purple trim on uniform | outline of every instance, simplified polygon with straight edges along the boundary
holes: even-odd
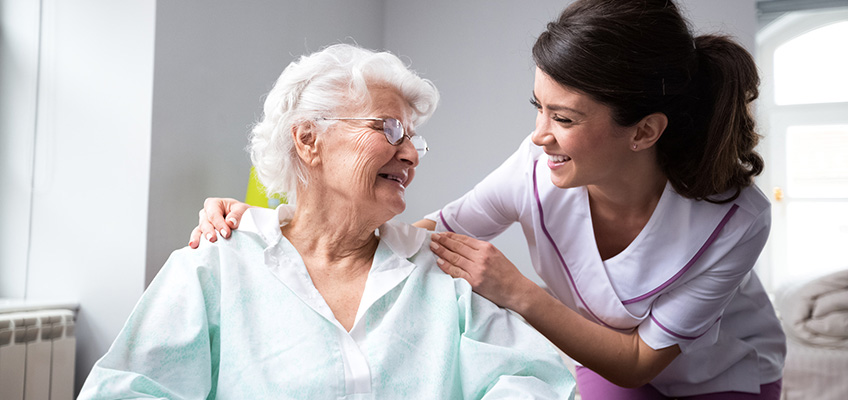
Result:
[[[585,300],[583,299],[558,247],[547,229],[545,224],[543,211],[538,191],[536,179],[536,167],[539,160],[535,160],[533,166],[533,177],[532,175],[533,182],[534,194],[539,211],[541,228],[548,240],[554,249],[568,277],[575,292],[580,300],[584,305],[589,313],[601,324],[607,327],[612,328],[599,318],[597,316],[589,307]]]
[[[441,210],[439,212],[439,216],[445,228],[450,232],[455,233],[455,231],[449,226],[444,217]]]
[[[739,207],[737,204],[734,204],[727,213],[706,241],[688,263],[677,273],[661,285],[647,293],[631,299],[622,301],[623,306],[643,300],[652,296],[664,289],[678,279],[689,270],[715,240],[718,236],[720,232],[726,224],[735,213]]]
[[[699,338],[705,334],[710,330],[709,328],[701,334],[696,336],[688,336],[682,335],[671,330],[663,325],[651,314],[651,320],[658,326],[663,330],[669,334],[677,338],[687,340],[694,340]],[[720,316],[710,327],[710,328],[722,318]]]

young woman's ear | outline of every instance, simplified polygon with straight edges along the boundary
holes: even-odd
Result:
[[[663,113],[654,113],[646,116],[636,124],[636,131],[631,144],[632,150],[638,150],[652,147],[659,139],[662,135],[668,124],[668,117]]]
[[[298,155],[306,165],[315,165],[320,159],[317,149],[316,132],[316,128],[313,122],[309,121],[305,121],[293,126],[292,129],[293,141]]]

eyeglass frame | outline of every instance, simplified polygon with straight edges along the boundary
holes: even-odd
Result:
[[[341,120],[379,121],[383,122],[383,134],[389,144],[393,146],[398,146],[403,143],[404,138],[408,139],[413,144],[418,154],[420,160],[429,150],[426,140],[423,136],[418,135],[414,135],[414,137],[420,138],[423,148],[418,148],[412,140],[413,136],[407,134],[403,125],[397,118],[360,117],[320,117],[315,120],[324,120],[328,121]],[[390,139],[389,135],[385,128],[387,120],[392,120],[396,121],[401,130],[401,136],[394,144]]]

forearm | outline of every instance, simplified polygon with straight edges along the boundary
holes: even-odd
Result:
[[[435,221],[427,219],[421,219],[413,224],[414,226],[428,230],[432,231],[435,230],[436,226],[437,225]]]
[[[431,249],[438,258],[437,263],[442,270],[456,278],[462,278],[469,282],[476,292],[498,305],[515,311],[568,355],[612,382],[621,386],[636,387],[648,382],[663,370],[679,353],[679,348],[675,346],[655,351],[642,341],[636,332],[621,333],[589,321],[554,298],[526,277],[490,243],[452,233],[432,234]]]
[[[622,333],[590,321],[554,298],[537,285],[524,287],[521,295],[511,308],[519,314],[565,353],[584,366],[594,371],[611,382],[623,387],[637,387],[646,384],[659,374],[679,353],[679,348],[675,346],[659,350],[653,350],[642,341],[636,331]]]

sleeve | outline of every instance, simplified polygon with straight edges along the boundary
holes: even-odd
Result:
[[[533,157],[541,151],[532,142],[529,135],[513,154],[472,189],[460,198],[450,203],[438,211],[428,214],[425,218],[436,221],[436,231],[449,231],[467,235],[483,240],[490,240],[504,231],[514,222],[518,221],[520,214],[526,207],[528,188],[532,172]]]
[[[679,345],[684,354],[716,343],[723,314],[740,287],[751,277],[751,272],[767,240],[770,226],[770,207],[765,207],[747,227],[746,232],[733,244],[715,242],[712,247],[723,248],[732,247],[724,254],[718,256],[706,270],[678,287],[658,297],[651,309],[651,314],[638,328],[639,335],[646,344],[655,349],[661,349],[675,344]]]
[[[202,399],[215,398],[219,342],[219,284],[217,276],[211,268],[205,267],[207,256],[187,253],[186,249],[175,251],[141,298],[110,349],[93,367],[81,391],[79,399],[157,398],[162,399]],[[190,251],[203,253],[204,249]]]
[[[538,332],[510,311],[499,307],[473,292],[465,280],[458,279],[454,281],[457,287],[460,331],[459,366],[464,398],[471,399],[574,399],[575,381],[556,349]]]

